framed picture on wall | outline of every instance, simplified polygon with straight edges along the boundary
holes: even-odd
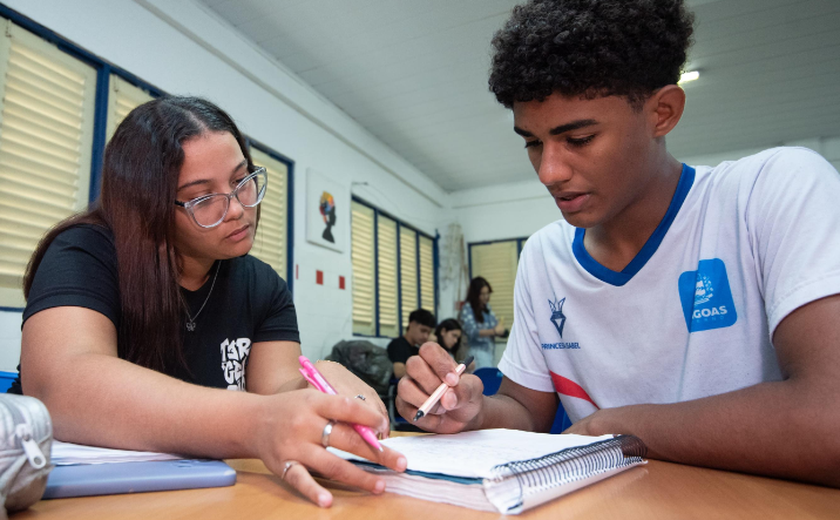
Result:
[[[350,201],[346,187],[323,174],[310,168],[307,172],[306,202],[305,206],[306,214],[306,235],[307,241],[343,253],[345,246],[345,240],[350,228]]]

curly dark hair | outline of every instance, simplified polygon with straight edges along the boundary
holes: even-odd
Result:
[[[682,0],[531,0],[525,4],[515,7],[509,20],[495,35],[492,41],[495,52],[492,62],[489,86],[499,102],[510,109],[514,102],[542,101],[556,91],[564,96],[592,98],[613,95],[625,96],[631,104],[638,105],[660,87],[678,82],[691,42],[694,17],[685,7]]]

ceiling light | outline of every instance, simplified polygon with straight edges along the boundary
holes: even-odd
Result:
[[[699,78],[699,71],[694,70],[692,71],[687,71],[681,74],[678,84],[682,84],[688,82],[696,80]]]

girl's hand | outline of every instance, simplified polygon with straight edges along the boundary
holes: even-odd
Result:
[[[350,371],[345,367],[339,363],[322,360],[316,362],[315,365],[318,370],[330,383],[341,396],[355,397],[361,395],[364,399],[358,399],[379,412],[384,417],[388,420],[388,413],[386,407],[375,390]],[[385,434],[386,438],[388,430],[386,428]]]
[[[350,424],[360,424],[370,427],[376,432],[385,432],[388,428],[388,421],[382,414],[361,400],[346,396],[334,396],[323,394],[312,388],[261,397],[262,408],[256,412],[256,427],[252,431],[257,455],[269,469],[311,501],[322,507],[330,507],[333,496],[312,478],[310,470],[330,479],[345,483],[376,494],[382,493],[385,488],[384,480],[327,451],[322,443],[363,457],[397,471],[404,471],[407,464],[405,457],[386,447],[380,452],[367,444]],[[331,421],[336,421],[327,437],[325,428]]]

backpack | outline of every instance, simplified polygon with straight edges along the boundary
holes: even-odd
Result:
[[[374,389],[383,400],[387,397],[389,386],[393,371],[393,365],[388,356],[386,350],[368,341],[362,340],[353,340],[349,341],[341,341],[334,346],[330,355],[325,359],[340,363]]]

